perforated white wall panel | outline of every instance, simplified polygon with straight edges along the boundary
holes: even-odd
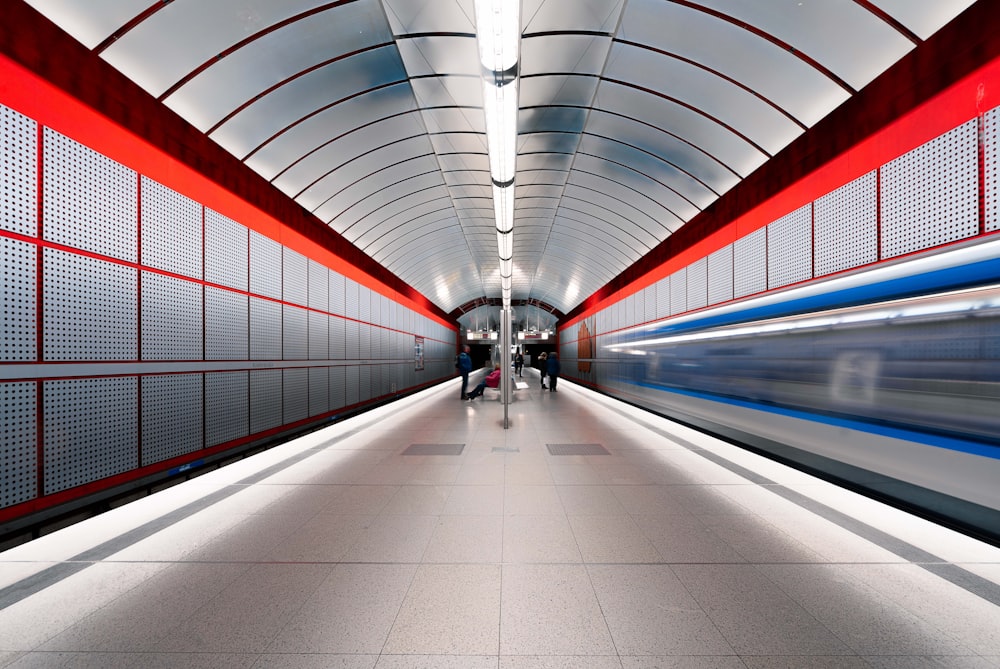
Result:
[[[375,332],[367,322],[362,322],[358,324],[358,346],[357,357],[360,359],[368,359],[372,357],[372,338]]]
[[[283,325],[282,330],[283,352],[282,357],[286,360],[304,360],[308,358],[308,341],[307,310],[289,305],[282,305],[282,319]]]
[[[316,416],[324,413],[330,410],[329,367],[312,367],[308,369],[308,412],[310,416]]]
[[[280,360],[282,356],[282,304],[258,298],[251,297],[249,305],[250,311],[250,360]]]
[[[359,367],[359,400],[364,401],[372,398],[373,396],[371,367],[368,365],[363,365]]]
[[[369,324],[372,320],[372,292],[367,286],[358,285],[358,319]]]
[[[351,320],[347,320],[345,324],[346,359],[351,360],[356,360],[360,358],[359,325],[357,321]]]
[[[276,299],[282,299],[282,245],[256,232],[249,230],[250,241],[249,280],[251,293]]]
[[[0,228],[32,237],[37,235],[37,122],[0,104]]]
[[[308,305],[308,260],[304,255],[283,246],[283,300],[303,307]]]
[[[325,312],[329,311],[329,293],[330,283],[329,276],[330,270],[322,264],[310,259],[308,262],[308,306],[313,309],[317,309]]]
[[[0,325],[4,334],[0,338],[0,361],[35,361],[37,357],[37,263],[36,259],[37,247],[32,244],[0,236],[0,271],[3,277],[3,288],[0,292]]]
[[[331,271],[329,277],[329,311],[334,314],[343,315],[346,313],[345,291],[345,277],[337,272]]]
[[[335,316],[330,316],[329,344],[330,348],[329,359],[342,360],[346,358],[346,323],[345,319]]]
[[[138,466],[139,416],[137,376],[45,381],[43,390],[44,418],[44,494],[50,494],[133,469]]]
[[[624,301],[620,325],[622,327],[634,325],[637,321],[637,310],[636,306],[637,298],[637,294],[631,294]]]
[[[43,233],[46,240],[124,260],[137,262],[139,224],[137,212],[138,178],[134,171],[46,127],[44,133],[44,210]]]
[[[708,284],[708,305],[716,304],[733,299],[733,246],[729,245],[707,256]]]
[[[272,428],[282,425],[282,369],[269,369],[267,370],[250,370],[250,430],[252,434]]]
[[[348,406],[358,404],[360,396],[359,389],[360,377],[359,368],[353,364],[345,368],[346,390],[346,401]]]
[[[814,205],[815,227],[815,273],[820,276],[874,262],[878,259],[877,182],[877,172],[873,171],[816,200]]]
[[[142,272],[142,360],[203,360],[203,329],[202,285],[174,277],[148,272]]]
[[[657,300],[657,288],[656,284],[652,284],[643,290],[643,298],[644,308],[642,316],[642,322],[651,321],[656,319]]]
[[[247,436],[249,432],[249,374],[246,370],[235,372],[214,372],[205,374],[205,445],[208,447]]]
[[[665,318],[671,314],[670,305],[670,276],[660,279],[657,283],[656,294],[657,298],[656,311],[656,318],[660,319]]]
[[[687,302],[687,268],[683,268],[670,275],[670,293],[671,295],[670,308],[671,315],[682,313],[688,309]]]
[[[201,205],[194,201],[146,177],[141,178],[141,257],[143,265],[153,267],[189,277],[202,278],[203,255],[202,250],[203,231]]]
[[[0,508],[30,500],[37,495],[37,384],[33,382],[15,382],[11,383],[0,383],[0,423],[3,427],[3,437],[0,442]]]
[[[205,217],[205,279],[210,282],[246,291],[249,287],[248,278],[248,262],[249,246],[248,229],[235,221],[212,210],[206,208],[204,213]]]
[[[249,356],[249,314],[248,297],[243,294],[210,286],[205,286],[205,359],[210,360],[247,360]]]
[[[308,358],[312,360],[323,360],[328,359],[329,351],[329,316],[325,313],[310,311],[308,314]]]
[[[883,166],[881,173],[882,258],[889,258],[972,236],[978,233],[978,163],[977,124],[974,120],[964,124]]]
[[[984,115],[984,184],[985,230],[989,232],[1000,230],[1000,175],[997,170],[1000,166],[1000,115],[1000,107],[991,110]]]
[[[812,205],[807,205],[775,221],[767,226],[767,256],[768,288],[778,287],[812,278]]]
[[[734,298],[740,297],[761,292],[767,289],[767,228],[762,228],[735,241],[733,245],[734,253]]]
[[[148,465],[199,450],[203,447],[203,379],[201,374],[144,375],[141,380],[142,396],[141,400],[142,465]]]
[[[707,292],[708,288],[707,279],[707,258],[702,258],[690,264],[687,268],[687,309],[690,310],[701,308],[707,305]]]
[[[283,369],[283,400],[284,422],[291,423],[309,417],[309,388],[308,369],[304,368]]]
[[[359,319],[359,287],[357,283],[351,279],[345,277],[345,303],[346,307],[345,314],[350,318]]]
[[[92,258],[48,248],[44,251],[43,289],[44,335],[44,356],[46,360],[134,360],[138,358],[138,274],[136,269]]]
[[[336,410],[346,406],[346,369],[343,367],[332,367],[330,370],[330,384],[331,410]]]

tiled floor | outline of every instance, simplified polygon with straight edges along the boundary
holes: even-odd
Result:
[[[0,667],[136,668],[545,669],[731,669],[1000,667],[1000,551],[563,382],[557,393],[540,392],[535,375],[510,407],[511,428],[502,429],[502,405],[494,400],[459,401],[457,381],[305,437],[0,555]],[[601,444],[608,455],[551,455],[548,444]],[[465,444],[459,455],[402,455],[413,444]]]

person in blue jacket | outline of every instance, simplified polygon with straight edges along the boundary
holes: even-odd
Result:
[[[556,352],[552,352],[548,354],[546,362],[546,372],[550,382],[548,384],[550,392],[556,392],[556,387],[558,378],[560,371],[560,364]]]
[[[467,396],[469,374],[472,368],[472,363],[470,355],[469,357],[470,347],[467,345],[463,345],[462,349],[456,360],[456,367],[461,375],[462,379],[460,400],[465,400],[469,397]]]

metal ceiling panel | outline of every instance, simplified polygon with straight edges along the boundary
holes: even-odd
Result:
[[[849,96],[847,91],[794,53],[733,22],[687,6],[658,0],[630,0],[619,34],[625,40],[664,51],[671,58],[680,59],[735,82],[783,109],[801,123],[810,126]]]
[[[164,98],[165,104],[203,131],[208,130],[246,102],[305,71],[347,54],[390,42],[391,38],[375,0],[358,0],[308,17],[267,33],[211,64]]]
[[[522,22],[523,32],[529,34],[551,32],[561,30],[601,32],[613,32],[617,24],[625,0],[522,0]]]
[[[970,4],[969,0],[766,0],[523,0],[515,212],[513,295],[566,313],[718,199]],[[447,312],[500,293],[473,0],[171,0],[29,0],[32,5],[282,191]]]
[[[693,146],[727,166],[737,174],[744,177],[752,172],[766,161],[767,154],[744,137],[732,132],[725,132],[718,122],[707,115],[684,106],[670,99],[664,94],[660,96],[634,87],[605,80],[601,84],[595,103],[595,107],[634,118],[641,122],[668,132],[679,139]]]
[[[359,203],[377,194],[389,185],[402,182],[420,175],[431,173],[440,175],[435,157],[430,155],[425,155],[388,166],[351,184],[332,196],[313,212],[324,221],[333,220]]]
[[[871,4],[875,5],[904,25],[921,39],[925,40],[964,10],[973,4],[974,0],[872,0]]]
[[[368,196],[339,211],[339,213],[329,222],[346,231],[355,226],[366,226],[369,221],[377,222],[391,216],[388,207],[405,206],[407,199],[425,200],[444,197],[451,199],[437,169],[429,172],[409,177],[378,189]]]
[[[522,107],[530,107],[554,105],[589,107],[593,99],[599,80],[596,76],[554,75],[538,75],[521,79],[519,100]]]
[[[522,39],[521,46],[522,63],[521,76],[525,78],[552,73],[570,73],[584,75],[599,76],[603,69],[612,40],[609,34],[596,36],[576,34],[560,35],[543,34],[536,37],[527,36]]]
[[[587,134],[605,138],[614,138],[626,145],[633,146],[681,169],[717,197],[731,188],[738,182],[738,177],[722,163],[705,153],[697,147],[682,141],[673,135],[651,127],[633,119],[612,114],[596,109],[590,113],[587,128]]]
[[[605,74],[607,78],[626,82],[644,89],[660,92],[690,109],[698,109],[706,117],[715,120],[718,125],[717,132],[734,132],[773,155],[803,131],[802,127],[768,102],[734,83],[703,69],[673,58],[668,58],[647,50],[620,44],[613,49]]]
[[[282,174],[274,183],[286,193],[294,193],[294,198],[309,210],[315,210],[330,197],[355,182],[378,172],[385,167],[412,158],[434,154],[429,140],[425,134],[415,133],[402,139],[396,139],[391,136],[381,144],[355,155],[345,155],[336,149],[334,144],[328,145],[310,155]]]
[[[76,0],[25,0],[29,4],[47,16],[50,20],[87,47],[93,49],[102,43],[119,28],[126,24],[149,7],[151,0],[90,0],[84,4]]]
[[[405,39],[398,39],[396,43],[401,57],[406,66],[407,71],[411,77],[432,77],[452,75],[463,75],[478,77],[480,72],[477,43],[474,35],[447,35],[435,34],[431,36],[422,36]]]
[[[405,80],[406,74],[395,48],[388,45],[333,62],[293,79],[253,101],[225,120],[209,134],[213,139],[235,155],[245,156],[307,115],[313,114],[339,101],[351,98],[359,91],[368,91]]]
[[[335,102],[322,111],[301,117],[297,122],[269,141],[246,158],[246,164],[269,180],[273,179],[286,169],[321,146],[363,125],[416,109],[416,104],[409,83],[402,83],[371,91],[363,92],[348,100]]]
[[[582,139],[579,149],[580,156],[592,157],[587,161],[595,167],[591,170],[635,189],[650,191],[650,197],[663,200],[663,206],[683,220],[687,220],[714,201],[716,194],[679,166],[624,143],[586,134]],[[584,169],[579,160],[575,164],[576,169]]]
[[[822,65],[848,84],[853,90],[858,90],[911,49],[914,45],[902,35],[854,0],[824,0],[820,2],[805,2],[794,0],[777,0],[770,2],[746,2],[742,0],[700,0],[701,5],[729,16],[732,20],[745,22],[774,37]]]
[[[383,0],[383,5],[393,33],[397,35],[439,32],[475,34],[474,9],[473,0]]]

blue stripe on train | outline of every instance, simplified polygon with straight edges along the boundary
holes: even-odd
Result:
[[[978,262],[826,293],[758,307],[752,307],[736,312],[706,317],[674,325],[666,324],[661,327],[635,334],[644,339],[667,334],[674,334],[715,327],[836,308],[854,306],[944,291],[989,284],[1000,280],[1000,257]]]
[[[699,392],[664,387],[654,383],[642,383],[632,382],[636,385],[667,393],[682,395],[794,418],[810,421],[903,440],[994,459],[1000,459],[1000,447],[973,441],[876,424],[793,409]]]

